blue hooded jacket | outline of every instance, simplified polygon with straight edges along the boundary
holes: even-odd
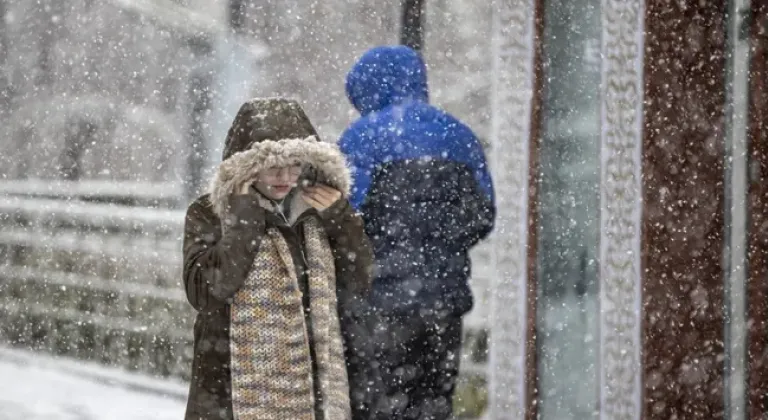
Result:
[[[377,269],[372,298],[374,306],[387,311],[408,312],[418,309],[444,309],[460,315],[472,308],[472,298],[468,283],[470,268],[468,250],[492,231],[495,215],[494,190],[483,148],[471,129],[449,114],[429,104],[426,67],[418,53],[406,46],[384,46],[371,49],[360,58],[347,75],[346,86],[348,98],[361,115],[342,135],[339,144],[352,166],[354,179],[350,202],[362,212],[376,253]]]

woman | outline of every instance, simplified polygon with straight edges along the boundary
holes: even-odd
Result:
[[[371,251],[360,217],[352,211],[347,199],[351,177],[342,154],[335,145],[320,142],[309,120],[296,102],[283,99],[252,100],[241,107],[227,136],[222,161],[209,193],[199,198],[188,207],[185,225],[184,250],[184,282],[188,299],[198,312],[195,328],[194,359],[186,419],[223,419],[258,420],[281,419],[334,420],[351,418],[351,408],[360,409],[364,392],[354,393],[350,404],[349,383],[368,382],[362,378],[367,354],[366,326],[362,320],[360,307],[370,284]],[[348,379],[344,353],[351,366]],[[297,187],[300,181],[308,181],[309,185]]]

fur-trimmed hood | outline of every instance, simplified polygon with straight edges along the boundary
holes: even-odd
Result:
[[[311,165],[317,172],[317,181],[331,186],[341,191],[344,197],[348,197],[351,183],[351,175],[343,154],[336,145],[319,141],[313,136],[303,139],[266,140],[253,144],[250,149],[235,154],[221,163],[211,185],[210,198],[215,213],[221,217],[224,213],[228,197],[236,192],[240,185],[249,180],[255,180],[256,174],[262,170],[274,167],[283,167],[298,164]]]
[[[331,186],[341,191],[344,197],[348,197],[351,183],[351,176],[344,155],[336,145],[320,141],[316,131],[297,101],[284,98],[264,98],[250,100],[242,105],[229,130],[224,147],[223,160],[210,185],[210,198],[215,214],[221,218],[224,214],[229,196],[235,193],[244,182],[255,179],[259,171],[273,167],[284,167],[296,164],[311,165],[317,173],[317,181]],[[303,200],[298,198],[290,203],[292,218],[302,213],[307,207]],[[264,204],[268,209],[271,204],[265,200]]]

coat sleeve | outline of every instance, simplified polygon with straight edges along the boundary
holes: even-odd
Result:
[[[223,305],[235,294],[245,281],[265,231],[264,211],[259,205],[256,197],[248,195],[232,196],[229,205],[229,216],[225,222],[229,224],[226,234],[222,235],[221,222],[213,213],[207,198],[199,199],[189,207],[186,214],[183,245],[183,277],[187,298],[194,308],[200,311]]]
[[[357,296],[367,296],[372,280],[373,253],[369,239],[365,232],[363,219],[352,208],[348,200],[341,199],[320,214],[332,248],[336,266],[337,286]]]

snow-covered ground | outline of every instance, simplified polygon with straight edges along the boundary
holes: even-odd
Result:
[[[184,416],[186,385],[146,378],[92,365],[87,365],[67,360],[57,360],[49,357],[0,347],[0,420],[157,420],[178,420]]]

